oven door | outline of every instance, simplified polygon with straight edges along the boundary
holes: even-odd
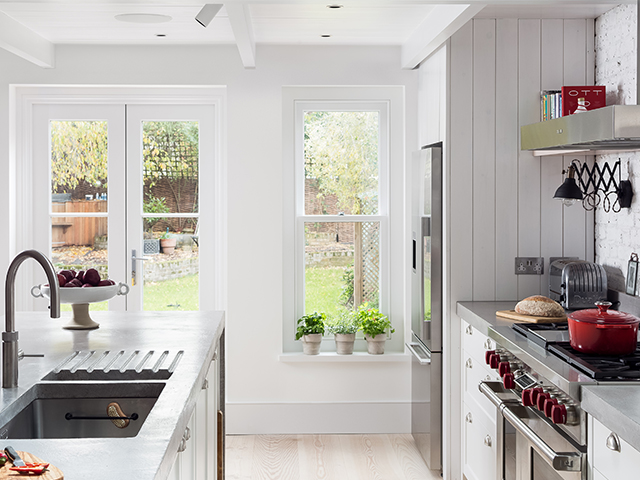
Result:
[[[480,389],[496,406],[498,414],[497,421],[498,456],[497,461],[497,480],[586,480],[586,448],[577,445],[560,430],[551,425],[538,411],[521,405],[515,398],[505,399],[505,392],[500,382],[481,382]]]

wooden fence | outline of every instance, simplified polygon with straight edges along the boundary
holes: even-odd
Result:
[[[52,246],[58,246],[81,245],[93,246],[97,237],[99,237],[107,235],[108,222],[106,217],[52,217]],[[52,213],[72,212],[76,213],[97,212],[107,212],[107,200],[73,200],[64,202],[56,202],[52,203]]]

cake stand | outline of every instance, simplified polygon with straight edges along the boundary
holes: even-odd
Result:
[[[124,283],[120,283],[115,285],[85,288],[81,287],[63,287],[59,288],[60,303],[71,304],[73,313],[71,321],[62,328],[75,330],[94,329],[99,328],[99,323],[93,321],[89,314],[89,304],[94,303],[102,302],[110,299],[117,295],[126,295],[129,291],[129,286]],[[36,285],[31,290],[31,294],[35,297],[39,297],[50,298],[50,289],[49,285]]]

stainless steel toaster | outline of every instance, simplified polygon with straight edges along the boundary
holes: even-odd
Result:
[[[603,266],[592,262],[579,260],[557,260],[551,263],[549,271],[549,297],[561,304],[564,308],[569,310],[585,308],[593,308],[596,301],[607,300],[607,277]]]

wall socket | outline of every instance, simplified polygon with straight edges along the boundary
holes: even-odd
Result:
[[[515,275],[542,275],[544,272],[544,257],[515,257]]]

